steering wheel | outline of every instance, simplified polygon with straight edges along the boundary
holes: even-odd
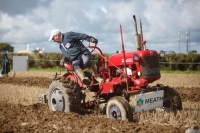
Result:
[[[96,42],[94,46],[91,46],[90,43],[92,42],[88,41],[88,46],[87,47],[89,50],[91,54],[95,49],[97,45],[97,44]],[[82,44],[84,40],[81,40]]]

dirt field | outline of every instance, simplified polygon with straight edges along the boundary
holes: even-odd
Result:
[[[48,107],[49,106],[37,103],[37,97],[39,93],[44,93],[47,89],[51,81],[51,78],[54,73],[21,72],[16,74],[16,77],[11,77],[11,75],[7,78],[0,78],[0,132],[4,133],[7,132],[53,132],[58,133],[67,132],[73,132],[77,133],[81,132],[86,133],[95,132],[102,133],[120,132],[128,133],[126,132],[151,133],[161,133],[159,132],[168,133],[183,133],[189,128],[200,128],[200,110],[197,109],[200,107],[200,74],[162,74],[162,78],[154,83],[149,85],[153,86],[158,83],[166,85],[173,87],[180,93],[183,103],[183,110],[178,112],[177,114],[171,113],[151,113],[147,112],[139,114],[134,114],[134,122],[122,121],[114,121],[109,119],[104,115],[98,115],[85,113],[85,114],[54,112],[49,111]]]

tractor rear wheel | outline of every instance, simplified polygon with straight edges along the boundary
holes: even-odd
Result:
[[[163,90],[164,90],[164,95],[163,104],[163,108],[158,109],[161,111],[165,111],[168,112],[173,111],[182,110],[182,103],[181,98],[177,91],[174,89],[167,86],[165,86]]]
[[[106,110],[107,117],[111,119],[118,120],[124,120],[129,119],[127,120],[132,121],[133,115],[133,114],[130,107],[128,103],[125,99],[122,98],[117,96],[118,97],[114,97],[110,99],[107,103]]]
[[[54,82],[53,80],[49,87],[47,96],[48,100],[48,105],[50,110],[53,111],[62,111],[67,113],[70,112],[79,112],[81,108],[81,96],[78,90],[77,85],[73,83],[75,85],[71,86],[70,85],[71,81],[66,82],[66,81],[63,83],[58,80],[55,80]]]

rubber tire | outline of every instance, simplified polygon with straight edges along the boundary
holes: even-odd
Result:
[[[164,103],[163,101],[163,106],[162,110],[166,112],[175,111],[182,110],[182,101],[180,96],[176,90],[167,86],[165,86],[163,90],[164,90],[164,101],[168,99],[169,99],[170,103],[171,106],[168,108],[166,108]]]
[[[117,99],[121,100],[123,102],[123,106],[124,105],[126,110],[127,116],[126,116],[129,121],[133,121],[133,111],[130,106],[130,105],[127,100],[123,97],[119,96],[117,96]]]
[[[51,100],[52,96],[52,94],[55,90],[59,90],[62,94],[62,100],[63,106],[61,110],[58,111],[60,111],[67,112],[65,113],[72,112],[79,112],[81,109],[81,100],[80,96],[76,90],[77,89],[73,89],[69,87],[64,87],[63,84],[65,83],[63,83],[58,80],[54,80],[54,82],[53,80],[49,87],[47,96],[48,100],[48,105],[50,110],[53,111],[57,111],[53,106],[53,101]],[[70,82],[69,80],[68,85]],[[65,84],[67,84],[66,82]]]
[[[114,97],[110,99],[107,103],[106,108],[106,114],[108,118],[116,120],[128,120],[126,119],[130,120],[129,119],[131,120],[131,116],[133,116],[133,114],[130,114],[129,110],[126,108],[128,107],[126,101],[121,98],[120,99],[117,95],[117,97]],[[117,108],[120,112],[121,116],[120,118],[116,118],[112,117],[112,114],[110,112],[112,108]]]

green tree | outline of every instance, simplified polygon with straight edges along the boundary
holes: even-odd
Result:
[[[10,44],[6,43],[0,43],[0,51],[4,51],[13,52],[14,50],[14,46],[13,48]]]
[[[196,50],[192,50],[188,53],[192,54],[196,54],[198,52]]]

